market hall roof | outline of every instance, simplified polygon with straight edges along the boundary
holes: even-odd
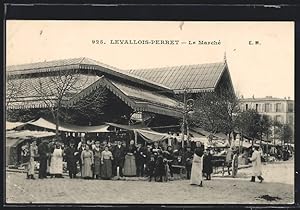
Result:
[[[164,95],[171,92],[180,93],[186,88],[195,93],[205,91],[214,91],[222,78],[225,78],[226,83],[233,88],[226,61],[218,63],[179,66],[171,67],[147,69],[123,71],[119,69],[88,58],[73,58],[53,61],[34,63],[21,65],[7,66],[7,76],[8,80],[23,81],[21,94],[12,104],[14,108],[22,108],[30,106],[32,108],[41,108],[44,106],[41,99],[36,95],[30,86],[30,84],[40,80],[48,84],[51,88],[51,82],[47,81],[51,75],[63,72],[73,71],[82,75],[84,83],[81,88],[80,92],[75,96],[70,91],[66,105],[71,104],[76,102],[93,91],[101,84],[103,84],[130,107],[137,111],[148,111],[171,116],[180,116],[180,103],[171,97]],[[54,96],[49,93],[49,100],[55,100]]]
[[[206,91],[214,91],[220,80],[223,75],[227,74],[229,84],[231,89],[233,90],[233,87],[228,68],[226,60],[222,62],[191,65],[187,65],[166,67],[153,68],[139,69],[131,69],[127,72],[140,77],[160,84],[172,89],[175,93],[179,93],[183,92],[185,88],[194,93]]]
[[[103,63],[86,57],[82,57],[80,58],[74,58],[57,60],[40,62],[27,64],[16,65],[6,66],[6,73],[8,78],[40,74],[41,73],[51,73],[60,71],[75,70],[90,71],[94,71],[102,76],[102,74],[107,76],[111,76],[142,85],[142,86],[146,86],[164,91],[171,91],[170,89],[161,84],[147,80],[138,76],[129,74],[125,71],[123,71],[117,68]]]
[[[77,86],[77,92],[72,90],[66,92],[62,105],[66,107],[75,105],[77,103],[81,100],[83,100],[91,94],[97,89],[103,87],[107,88],[109,90],[135,111],[146,111],[164,115],[181,117],[182,113],[181,114],[182,107],[180,102],[174,99],[156,92],[137,87],[111,79],[109,79],[104,76],[101,77],[88,75],[79,75],[78,78],[79,83]],[[14,79],[13,81],[22,84],[15,86],[20,86],[19,90],[14,97],[9,100],[8,107],[10,109],[42,108],[45,108],[54,103],[56,99],[52,91],[53,86],[50,77],[45,77],[31,78],[24,78]],[[39,84],[43,84],[42,88],[43,96],[40,96],[38,92],[34,89],[39,87]],[[48,103],[48,106],[45,104]]]
[[[162,91],[179,93],[183,92],[186,87],[191,92],[197,93],[199,92],[214,91],[222,78],[222,77],[226,76],[226,82],[233,91],[233,87],[226,60],[221,62],[190,65],[174,66],[168,67],[150,68],[123,70],[86,57],[75,58],[41,62],[28,64],[7,66],[7,77],[13,77],[25,75],[34,75],[40,73],[49,73],[64,70],[70,70],[75,69],[85,71],[95,71],[100,76],[104,75],[107,77],[111,77],[120,79]]]

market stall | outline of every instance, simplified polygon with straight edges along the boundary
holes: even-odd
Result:
[[[21,146],[26,142],[30,143],[29,142],[34,138],[39,141],[42,139],[49,138],[55,136],[55,132],[39,131],[31,131],[27,130],[17,131],[12,130],[6,132],[6,140],[5,144],[6,148],[6,166],[9,165],[16,165],[20,162],[21,158]]]

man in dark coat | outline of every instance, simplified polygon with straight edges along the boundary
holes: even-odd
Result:
[[[147,176],[149,176],[149,182],[153,181],[152,180],[152,177],[155,177],[155,166],[156,164],[154,155],[151,154],[149,160],[147,162],[146,166]]]
[[[189,180],[190,178],[192,165],[192,161],[194,153],[191,151],[191,147],[189,146],[187,146],[187,149],[183,156],[183,161],[185,165],[187,173],[187,179]]]
[[[163,151],[163,157],[166,158],[168,166],[169,166],[170,174],[172,178],[173,176],[173,170],[172,165],[174,161],[175,158],[174,157],[173,150],[171,146],[168,146],[166,151]]]
[[[121,144],[121,141],[117,141],[117,145],[114,148],[112,154],[113,152],[114,164],[113,163],[114,167],[113,173],[116,177],[117,173],[117,170],[119,166],[119,174],[122,178],[123,176],[123,170],[125,157],[126,151],[125,152],[126,148]]]
[[[144,165],[146,162],[147,155],[147,151],[143,148],[141,144],[139,144],[137,145],[136,154],[136,160],[137,176],[139,177],[143,177],[144,175]]]
[[[43,142],[39,144],[38,148],[39,160],[40,164],[39,169],[39,177],[40,179],[47,178],[47,161],[49,154],[50,151],[49,150],[48,143],[45,139]]]
[[[159,151],[155,166],[155,177],[156,181],[161,182],[163,181],[162,177],[166,175],[165,166],[163,155]],[[156,179],[160,178],[159,179],[159,180]]]
[[[158,156],[158,154],[162,151],[161,146],[160,148],[158,142],[154,142],[154,146],[152,147],[151,151],[155,158],[156,160]]]
[[[209,149],[208,148],[205,152],[203,159],[203,173],[205,173],[206,177],[207,180],[211,180],[211,173],[213,172],[212,161],[212,154],[211,154]]]
[[[76,178],[77,170],[77,156],[78,152],[76,150],[75,144],[73,140],[71,140],[70,143],[69,147],[65,150],[67,166],[67,168],[69,172],[69,176],[72,180],[72,178]]]

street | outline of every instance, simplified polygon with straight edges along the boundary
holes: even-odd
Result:
[[[282,204],[293,203],[294,197],[293,177],[294,169],[294,164],[293,161],[272,163],[263,166],[263,175],[266,180],[262,183],[253,183],[249,182],[250,178],[251,168],[240,169],[237,178],[230,178],[226,172],[224,177],[217,175],[213,176],[211,181],[204,180],[204,187],[190,186],[188,180],[180,180],[165,182],[132,181],[94,180],[72,179],[67,178],[61,179],[25,180],[25,174],[12,172],[7,172],[6,199],[7,203],[83,203],[106,204],[124,204],[128,203],[135,204],[151,204],[155,203],[162,204],[257,204]]]

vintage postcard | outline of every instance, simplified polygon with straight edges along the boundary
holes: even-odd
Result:
[[[6,204],[197,204],[294,204],[294,160],[296,153],[294,149],[294,22],[256,22],[149,21],[54,21],[6,20],[6,88],[5,103],[6,124],[5,128]]]

